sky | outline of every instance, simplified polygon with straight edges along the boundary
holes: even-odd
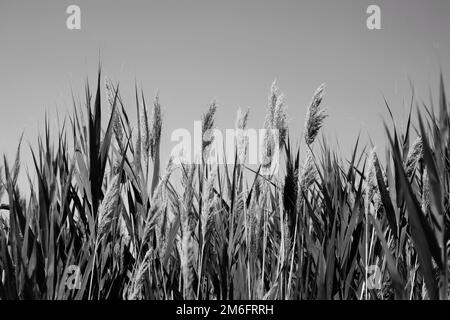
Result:
[[[133,94],[135,81],[149,100],[159,91],[163,112],[162,150],[163,160],[175,143],[170,141],[171,133],[178,128],[192,129],[213,98],[219,105],[216,124],[220,129],[233,128],[237,107],[250,107],[249,127],[262,128],[271,83],[275,79],[286,97],[291,138],[296,141],[300,139],[307,107],[316,88],[322,83],[327,83],[323,105],[329,112],[322,132],[332,145],[341,149],[342,156],[348,157],[359,133],[364,143],[370,140],[382,150],[386,142],[382,119],[388,118],[383,100],[385,96],[400,126],[406,122],[411,95],[410,79],[414,85],[418,96],[428,102],[430,86],[435,94],[440,67],[448,78],[450,70],[450,1],[446,0],[356,0],[271,0],[194,0],[178,1],[168,0],[136,1],[47,1],[0,0],[0,151],[12,162],[20,135],[24,133],[25,145],[36,145],[37,134],[43,130],[45,113],[54,124],[59,114],[60,119],[72,111],[71,92],[83,98],[86,78],[94,85],[98,64],[101,59],[103,75],[119,82],[126,107],[131,116],[136,115]],[[66,26],[66,8],[73,3],[81,8],[81,30],[69,30]],[[381,8],[381,30],[368,30],[366,8],[373,3]],[[23,148],[23,162],[30,160],[28,148]]]

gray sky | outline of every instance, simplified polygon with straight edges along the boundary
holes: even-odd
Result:
[[[237,107],[251,107],[249,127],[260,128],[263,122],[270,85],[276,77],[289,107],[291,135],[297,141],[304,122],[305,109],[315,89],[325,81],[327,88],[323,103],[330,111],[323,131],[332,143],[338,140],[347,157],[359,131],[367,142],[368,134],[383,151],[385,138],[381,117],[387,117],[383,96],[389,100],[400,125],[406,118],[410,96],[408,77],[412,79],[420,96],[428,100],[428,86],[436,87],[440,64],[447,75],[450,69],[450,0],[326,1],[199,0],[181,1],[40,1],[0,0],[0,153],[6,153],[12,160],[21,132],[25,131],[25,141],[35,144],[37,131],[43,128],[45,111],[53,120],[71,110],[71,88],[82,97],[86,76],[94,83],[100,51],[104,75],[120,82],[122,93],[131,115],[136,113],[132,94],[135,80],[142,86],[149,100],[158,88],[164,111],[162,152],[167,154],[176,143],[169,140],[173,129],[182,127],[193,130],[193,120],[199,120],[211,99],[216,98],[218,102],[217,124],[219,128],[233,128]],[[81,31],[71,31],[66,28],[66,7],[74,3],[81,7]],[[381,6],[381,30],[367,30],[366,25],[366,9],[371,3]]]

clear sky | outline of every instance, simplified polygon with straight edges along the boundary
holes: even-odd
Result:
[[[250,107],[249,127],[262,127],[270,85],[275,78],[286,96],[292,138],[299,136],[304,122],[305,109],[315,89],[324,82],[328,85],[323,103],[330,111],[323,131],[332,143],[338,139],[344,154],[348,155],[359,131],[366,142],[369,134],[380,149],[384,149],[384,133],[381,118],[388,116],[382,100],[384,95],[390,102],[399,123],[405,122],[410,98],[409,78],[413,81],[420,96],[428,99],[428,86],[436,87],[440,65],[449,79],[450,65],[450,0],[346,0],[268,1],[264,0],[112,1],[40,1],[0,0],[0,151],[12,159],[21,133],[25,131],[25,141],[35,145],[37,132],[43,128],[45,111],[53,121],[58,112],[61,118],[71,107],[71,90],[82,97],[84,81],[88,77],[94,83],[100,53],[104,75],[120,82],[123,96],[131,116],[136,113],[132,94],[135,80],[150,100],[158,88],[164,112],[162,152],[167,153],[176,143],[169,140],[174,129],[183,127],[192,130],[194,120],[198,120],[214,97],[218,102],[217,124],[219,128],[233,128],[237,107]],[[381,30],[367,30],[366,25],[366,9],[371,3],[381,6]],[[71,3],[81,7],[81,30],[67,30],[66,25],[66,9]]]

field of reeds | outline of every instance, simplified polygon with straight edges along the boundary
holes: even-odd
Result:
[[[406,127],[399,131],[394,118],[385,120],[386,144],[382,146],[361,145],[358,138],[351,154],[339,156],[320,136],[321,127],[326,125],[325,85],[319,87],[306,108],[305,125],[302,136],[290,136],[283,97],[275,83],[271,86],[264,128],[278,130],[277,140],[268,138],[264,151],[269,157],[276,143],[282,152],[280,170],[274,175],[260,174],[261,168],[250,168],[243,163],[247,148],[245,140],[237,138],[234,165],[188,164],[160,163],[160,139],[164,124],[159,97],[149,101],[137,89],[135,101],[122,101],[118,85],[110,81],[103,82],[99,72],[95,89],[86,84],[85,102],[74,102],[73,111],[59,126],[56,132],[51,132],[48,122],[35,147],[31,149],[33,162],[25,166],[20,162],[21,146],[19,141],[15,161],[10,163],[4,158],[0,170],[0,299],[339,299],[445,299],[449,297],[448,263],[450,168],[450,115],[442,75],[439,96],[426,103],[414,97]],[[216,105],[212,102],[202,118],[203,134],[214,127]],[[250,113],[239,110],[235,126],[244,130]],[[19,185],[18,178],[20,171],[28,177],[29,185]],[[203,140],[202,153],[207,153],[212,140]],[[127,114],[133,108],[138,111],[134,122]]]

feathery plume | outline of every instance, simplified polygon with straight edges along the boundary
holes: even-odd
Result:
[[[269,103],[267,112],[264,123],[265,134],[263,140],[263,162],[262,164],[264,169],[272,165],[273,157],[277,155],[277,151],[284,145],[288,130],[286,109],[288,108],[284,103],[284,95],[279,93],[279,89],[275,79],[271,86],[271,91],[269,97]]]
[[[279,145],[281,148],[284,144],[287,134],[288,129],[286,109],[287,109],[284,102],[284,94],[280,94],[276,102],[275,111],[273,121],[273,127],[278,130]]]
[[[248,210],[249,223],[250,227],[250,253],[253,257],[252,261],[258,255],[261,248],[262,228],[261,223],[262,225],[262,220],[263,212],[262,208],[257,205],[252,210]]]
[[[366,190],[365,188],[366,196],[367,207],[372,199],[374,203],[375,214],[381,206],[381,196],[378,187],[377,177],[376,176],[375,161],[378,161],[377,156],[375,151],[376,149],[375,147],[369,152],[368,163],[368,168],[366,180]]]
[[[411,177],[416,167],[418,162],[422,159],[423,155],[423,148],[422,141],[421,137],[418,137],[413,143],[408,153],[405,165],[407,177]]]
[[[193,185],[194,181],[194,177],[196,169],[196,165],[187,165],[183,168],[185,168],[185,172],[183,172],[182,177],[182,185],[184,190],[183,199],[184,212],[186,213],[185,217],[187,220],[191,220],[191,210],[194,193],[194,187]]]
[[[150,154],[153,161],[155,161],[155,157],[157,152],[159,153],[159,149],[160,141],[162,126],[162,115],[160,102],[159,93],[157,93],[155,97],[154,103],[152,111],[151,121],[151,125],[150,140],[151,138],[150,147]]]
[[[249,108],[246,109],[248,110],[243,111],[240,107],[237,112],[237,116],[235,125],[236,129],[238,129],[245,130],[247,125],[248,118],[249,112]]]
[[[273,133],[271,129],[266,129],[264,133],[262,155],[262,169],[266,169],[270,168],[271,165],[273,160],[274,155],[276,151],[275,149],[276,147],[274,140],[275,139]]]
[[[142,150],[143,155],[144,163],[147,168],[148,164],[150,152],[151,138],[151,136],[149,122],[148,112],[145,101],[143,95],[142,98],[142,102],[140,114],[141,118],[140,122],[141,126],[141,131],[140,129],[141,135]]]
[[[317,173],[315,165],[312,154],[310,150],[308,150],[307,155],[302,166],[299,177],[299,197],[303,196],[302,192],[306,194],[311,185],[313,184],[317,176]]]
[[[284,259],[286,262],[289,255],[292,243],[291,239],[291,235],[288,221],[287,217],[282,219],[282,226],[284,234],[284,244],[283,242],[284,248]]]
[[[277,80],[275,79],[271,85],[270,94],[269,93],[268,104],[268,110],[265,118],[265,122],[264,125],[265,129],[271,129],[273,124],[273,120],[275,117],[276,108],[277,102],[279,95],[279,89],[277,85]]]
[[[245,161],[247,154],[247,141],[245,133],[249,113],[249,109],[248,109],[244,112],[243,112],[240,107],[237,112],[236,126],[236,146],[239,163],[243,164]]]
[[[141,168],[141,158],[142,154],[141,143],[141,137],[138,132],[138,134],[134,135],[133,139],[134,141],[134,152],[133,157],[134,167],[137,168]]]
[[[321,84],[314,94],[311,102],[307,110],[305,125],[305,141],[308,146],[313,143],[319,131],[323,124],[324,119],[327,117],[326,113],[326,109],[319,109],[324,94],[325,84]]]
[[[195,165],[189,165],[186,173],[183,173],[182,185],[185,190],[183,197],[183,208],[181,211],[181,225],[182,229],[181,250],[180,260],[183,279],[183,287],[185,299],[194,299],[193,282],[193,259],[194,255],[193,248],[193,242],[191,234],[193,229],[195,226],[195,222],[193,218],[191,210],[194,193],[193,181],[195,170]]]
[[[151,194],[153,195],[157,186],[159,180],[160,170],[160,141],[162,125],[162,115],[160,102],[159,98],[159,94],[157,93],[154,101],[154,105],[152,111],[151,121],[150,146],[150,153],[153,163],[153,174],[151,186]]]
[[[212,228],[213,222],[213,217],[214,209],[216,202],[216,196],[214,193],[214,182],[216,178],[217,174],[217,170],[215,168],[211,173],[207,180],[205,187],[204,187],[202,200],[203,200],[205,204],[202,208],[202,212],[201,216],[202,222],[202,236],[205,242],[209,242],[208,239]]]
[[[314,161],[313,156],[310,150],[307,150],[307,154],[301,166],[299,175],[298,176],[298,190],[296,202],[296,206],[299,211],[305,196],[307,196],[308,190],[312,186],[318,175]]]
[[[215,114],[217,109],[217,105],[215,100],[213,100],[210,104],[208,110],[202,117],[202,156],[204,156],[207,151],[209,146],[213,143],[214,137],[212,130],[214,126]]]
[[[355,200],[355,195],[352,191],[352,186],[350,182],[348,182],[347,185],[347,191],[349,207],[352,211],[355,204],[356,198]]]
[[[267,131],[276,130],[278,131],[278,141],[279,147],[283,145],[286,137],[288,128],[287,121],[287,116],[286,111],[287,107],[284,102],[285,97],[283,93],[279,94],[279,89],[275,79],[271,86],[271,91],[269,97],[269,101],[268,110],[265,119],[264,127]]]
[[[173,156],[171,156],[168,161],[166,167],[165,172],[158,184],[153,195],[152,199],[152,203],[158,200],[158,198],[163,198],[165,195],[164,191],[165,191],[164,187],[165,187],[170,178],[170,177],[173,172],[175,168],[175,166],[173,160]]]
[[[165,252],[167,245],[166,241],[168,229],[164,227],[164,219],[161,219],[161,214],[164,214],[166,208],[168,203],[167,194],[167,190],[166,186],[174,169],[173,158],[171,157],[168,162],[165,171],[164,175],[156,188],[152,198],[151,205],[151,211],[155,210],[157,215],[155,219],[155,229],[157,237],[157,241],[159,241],[160,245],[159,252]],[[150,223],[146,223],[146,232],[149,233],[150,231]],[[150,214],[148,218],[150,218]],[[147,232],[147,228],[149,229]]]
[[[114,97],[115,95],[113,86],[112,82],[109,78],[105,77],[105,91],[107,99],[111,108],[113,108],[112,107],[114,103]]]
[[[119,109],[116,107],[113,116],[112,114],[113,120],[113,130],[120,150],[123,150],[123,131],[121,122]],[[110,79],[106,78],[105,80],[106,96],[110,106],[111,110],[113,110],[114,103],[115,97],[115,92],[114,87]]]
[[[273,118],[274,113],[279,94],[279,88],[277,84],[277,79],[274,79],[274,80],[271,85],[270,93],[269,98],[269,113],[271,114],[271,118]]]
[[[150,246],[149,249],[146,253],[143,259],[139,264],[137,268],[134,269],[133,275],[131,279],[131,283],[128,289],[128,300],[138,300],[142,299],[142,289],[145,278],[145,275],[150,265],[150,260],[152,252],[152,248]]]
[[[117,208],[119,203],[120,193],[120,174],[115,175],[110,183],[105,196],[100,206],[98,216],[98,232],[97,236],[100,241],[107,233],[109,229],[114,218],[115,213],[117,212]]]
[[[124,243],[128,244],[131,238],[127,228],[125,220],[123,216],[124,214],[125,216],[126,212],[125,210],[121,210],[121,214],[119,218],[119,234],[122,239],[123,239]]]

